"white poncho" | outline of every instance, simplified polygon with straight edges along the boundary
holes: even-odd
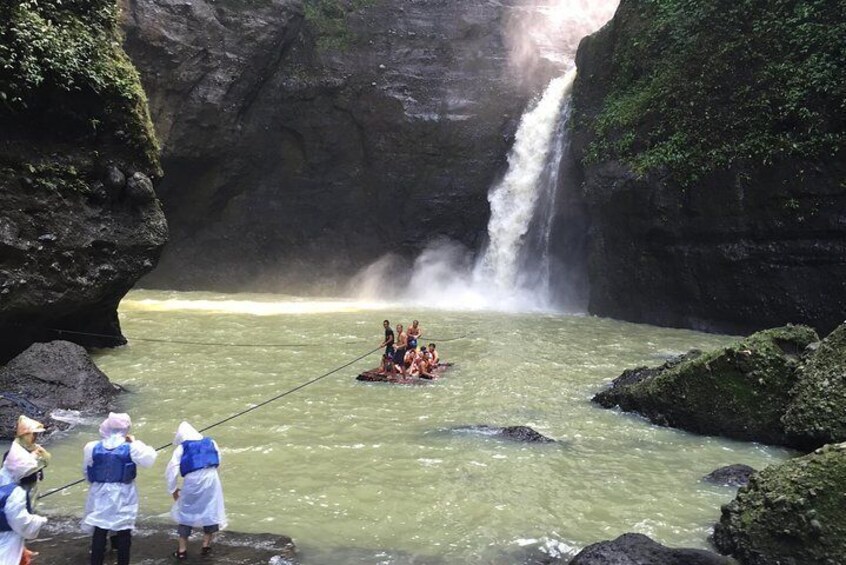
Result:
[[[96,527],[113,531],[134,529],[139,507],[135,481],[131,483],[91,483],[86,503],[82,526],[83,530],[90,532]],[[106,449],[114,449],[125,442],[131,423],[128,415],[111,413],[107,419],[99,426],[103,445]],[[136,439],[130,443],[130,458],[139,467],[148,468],[153,466],[157,455],[155,449]],[[84,447],[83,474],[87,481],[87,468],[93,464],[92,452],[98,442],[90,442]]]
[[[206,468],[189,473],[184,477],[179,499],[173,504],[171,515],[174,521],[178,524],[194,527],[217,525],[222,529],[226,526],[226,519],[222,487],[217,468]],[[182,443],[187,440],[194,441],[203,439],[202,435],[187,422],[181,422],[173,442],[176,446],[165,473],[168,491],[172,494],[178,487],[178,481],[183,450]],[[219,458],[220,452],[217,443],[213,442]]]
[[[19,565],[23,553],[25,540],[37,537],[39,530],[46,523],[47,518],[31,514],[27,509],[27,492],[21,487],[16,487],[7,500],[4,510],[8,522],[13,530],[8,532],[0,532],[0,565]],[[2,480],[7,484],[11,482],[17,483],[37,468],[37,462],[34,456],[18,444],[13,443],[3,466]]]

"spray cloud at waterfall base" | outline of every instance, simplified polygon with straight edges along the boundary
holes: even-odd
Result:
[[[411,265],[396,255],[387,255],[358,273],[350,283],[351,292],[360,298],[397,300],[439,308],[517,311],[545,311],[566,309],[567,301],[554,297],[550,277],[549,238],[555,212],[555,201],[560,179],[561,163],[567,147],[567,120],[569,116],[569,96],[575,76],[575,69],[564,76],[554,79],[541,97],[522,117],[508,161],[508,169],[502,180],[495,185],[489,194],[491,216],[488,226],[488,242],[483,252],[477,255],[457,243],[444,239],[434,240]]]

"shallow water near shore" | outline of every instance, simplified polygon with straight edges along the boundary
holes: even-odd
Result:
[[[133,291],[121,305],[121,321],[130,346],[97,353],[95,361],[109,377],[129,390],[120,403],[133,416],[135,436],[157,447],[168,442],[183,418],[200,428],[310,380],[376,347],[382,338],[381,320],[388,317],[395,324],[420,319],[425,341],[438,341],[442,357],[456,365],[443,379],[425,386],[406,387],[356,382],[355,375],[379,363],[376,354],[287,397],[208,432],[223,448],[222,476],[231,530],[284,534],[293,537],[305,563],[513,563],[529,548],[544,547],[547,552],[569,554],[591,543],[631,531],[642,532],[667,545],[703,547],[721,506],[734,496],[733,489],[704,485],[699,478],[720,466],[742,462],[758,469],[789,457],[786,450],[693,435],[651,425],[639,418],[594,407],[588,399],[625,368],[655,363],[693,347],[708,348],[731,343],[731,337],[638,325],[584,316],[408,310],[396,305],[261,295]],[[95,437],[98,418],[55,437],[49,448],[54,455],[44,490],[80,478],[82,445]],[[170,449],[166,449],[152,470],[139,470],[142,521],[167,521],[171,502],[162,478]],[[472,424],[529,425],[559,443],[525,446],[481,434],[453,433],[450,428]],[[86,489],[81,485],[42,500],[44,511],[80,515]],[[257,347],[200,346],[166,341],[261,344]]]

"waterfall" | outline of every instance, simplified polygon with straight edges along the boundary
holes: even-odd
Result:
[[[439,241],[431,243],[414,262],[410,269],[404,269],[400,258],[388,255],[361,271],[351,282],[352,292],[360,298],[391,298],[407,303],[454,309],[482,309],[524,311],[553,310],[556,306],[551,299],[549,240],[555,214],[555,200],[559,185],[559,172],[568,142],[569,101],[575,74],[574,68],[564,76],[552,80],[541,97],[522,116],[508,160],[508,168],[502,180],[492,187],[488,197],[491,207],[487,245],[475,261],[466,250],[453,242]]]
[[[549,299],[549,235],[555,210],[555,197],[558,186],[560,166],[567,140],[567,120],[569,116],[569,98],[576,72],[574,68],[564,76],[552,80],[539,102],[522,117],[508,161],[508,170],[502,181],[490,192],[491,216],[488,226],[488,246],[475,271],[474,278],[479,282],[488,281],[500,292],[532,293],[539,306],[545,307]]]

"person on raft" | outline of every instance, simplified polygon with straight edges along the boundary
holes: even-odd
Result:
[[[130,435],[131,419],[127,413],[110,413],[107,419],[102,422],[99,429],[101,440],[89,442],[83,449],[83,473],[90,486],[82,522],[83,530],[92,533],[90,565],[103,565],[106,547],[106,539],[109,531],[113,532],[112,545],[117,551],[117,565],[126,565],[130,564],[131,535],[134,528],[139,506],[135,481],[138,466],[145,468],[153,467],[157,456],[155,449]]]
[[[25,548],[25,540],[36,538],[42,526],[47,522],[47,518],[32,513],[31,492],[20,483],[27,478],[38,473],[39,463],[35,455],[29,452],[18,443],[12,443],[5,459],[0,477],[0,565],[29,565],[36,554]]]
[[[436,349],[436,344],[431,342],[428,346],[428,352],[431,357],[431,361],[433,368],[438,367],[439,363],[439,355]]]
[[[393,357],[394,350],[394,346],[395,338],[393,329],[390,327],[390,323],[387,319],[383,321],[383,325],[385,332],[385,338],[379,347],[385,347],[385,355]]]
[[[422,336],[422,331],[419,325],[419,320],[413,320],[412,325],[407,329],[408,343],[408,347],[416,350],[418,346],[418,341]]]
[[[222,487],[218,472],[220,461],[220,451],[216,442],[208,437],[204,437],[190,424],[183,421],[178,427],[173,443],[176,447],[166,469],[165,476],[168,490],[174,500],[171,516],[178,525],[178,550],[172,555],[178,560],[187,560],[188,539],[193,528],[203,528],[203,542],[200,555],[206,556],[211,553],[211,545],[214,534],[227,525]],[[180,474],[182,478],[182,487],[177,486]]]
[[[405,366],[405,356],[408,344],[407,335],[403,330],[403,326],[399,323],[396,328],[397,330],[397,339],[393,358],[394,364],[399,370],[401,375],[404,377],[406,373]]]

